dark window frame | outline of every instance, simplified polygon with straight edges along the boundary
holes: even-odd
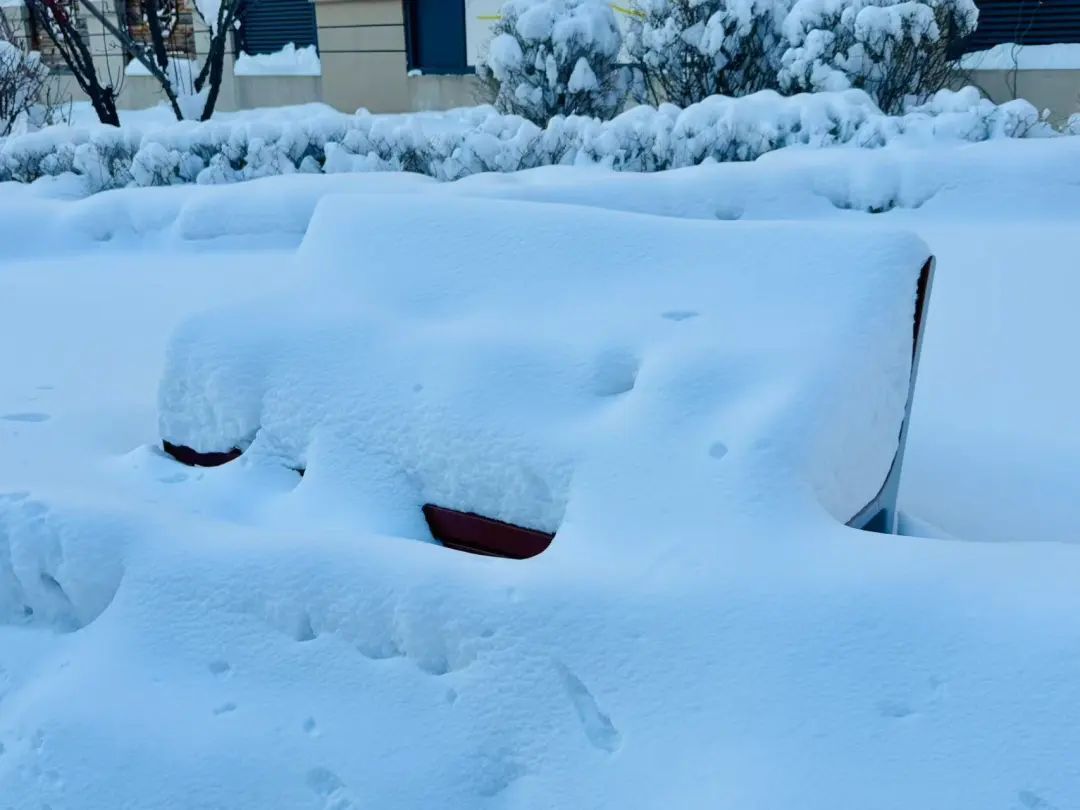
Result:
[[[465,0],[403,0],[402,8],[403,14],[407,71],[419,71],[424,75],[467,75],[475,73],[475,66],[468,65],[467,30],[465,11]],[[454,36],[460,30],[460,50],[454,48],[460,58],[452,60],[433,60],[425,55],[424,40],[430,36],[433,40],[439,36]],[[455,17],[460,3],[460,18],[453,21],[460,24],[448,34],[432,22],[424,23],[421,11],[436,9],[444,13],[450,8],[450,14]],[[442,42],[444,54],[450,49]]]
[[[237,56],[242,52],[251,55],[258,55],[278,52],[279,48],[273,51],[262,48],[251,50],[247,32],[247,16],[260,6],[266,0],[253,0],[244,5],[240,14],[240,26],[233,30],[233,42],[234,52]],[[310,27],[305,26],[305,30],[293,32],[302,35],[286,40],[281,37],[281,48],[290,42],[298,49],[314,45],[317,53],[321,53],[319,41],[319,29],[315,6],[312,0],[291,0],[298,5],[302,4],[310,7]],[[266,5],[274,5],[271,1]]]
[[[979,10],[979,22],[975,31],[952,49],[956,54],[985,50],[1000,44],[1014,42],[1021,45],[1036,45],[1066,43],[1080,43],[1080,0],[975,0]]]

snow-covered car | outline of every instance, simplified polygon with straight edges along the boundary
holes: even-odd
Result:
[[[895,529],[895,499],[933,260],[925,243],[903,232],[790,223],[695,221],[548,204],[401,195],[331,197],[320,204],[297,256],[296,277],[286,286],[241,306],[212,311],[184,323],[172,337],[159,397],[161,435],[166,451],[187,464],[218,465],[242,456],[250,463],[280,465],[305,473],[301,487],[327,511],[348,505],[349,519],[374,532],[516,557],[534,556],[571,525],[594,537],[645,536],[676,522],[719,528],[737,517],[760,522],[809,499],[842,524],[882,531]]]

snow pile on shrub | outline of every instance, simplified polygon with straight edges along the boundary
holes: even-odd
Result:
[[[429,502],[554,532],[568,509],[601,527],[635,510],[633,493],[651,491],[641,522],[677,509],[704,515],[694,525],[715,525],[714,511],[735,513],[742,493],[724,507],[723,482],[738,489],[762,468],[797,490],[807,484],[834,518],[846,522],[876,496],[893,461],[908,394],[916,281],[930,251],[914,237],[845,229],[823,233],[821,226],[701,222],[532,203],[386,195],[337,197],[321,202],[297,258],[306,271],[296,288],[253,304],[197,317],[177,331],[168,355],[160,396],[162,438],[206,453],[246,447],[245,456],[307,471],[305,483],[348,479],[372,531],[426,538],[420,507]],[[552,235],[576,247],[551,263]],[[594,495],[573,505],[574,491]],[[416,253],[419,233],[429,248]]]
[[[927,0],[921,3],[910,0],[797,0],[783,24],[788,48],[782,56],[783,66],[778,76],[780,87],[790,92],[846,89],[852,87],[865,90],[885,112],[898,113],[912,102],[925,102],[927,91],[946,86],[956,70],[949,46],[975,30],[979,11],[972,0]]]
[[[31,182],[43,177],[73,173],[84,178],[88,192],[121,187],[192,183],[217,184],[299,172],[410,171],[447,181],[486,171],[507,172],[546,165],[598,163],[622,170],[652,171],[695,165],[705,160],[744,161],[792,145],[878,147],[902,139],[922,143],[944,140],[980,141],[992,138],[1053,135],[1033,106],[1021,99],[996,106],[970,88],[958,92],[944,91],[902,116],[884,116],[863,92],[851,91],[783,97],[769,90],[742,98],[715,97],[682,110],[671,105],[636,107],[610,121],[574,116],[554,119],[543,129],[520,117],[500,114],[489,106],[401,116],[333,115],[276,123],[264,120],[211,123],[181,122],[157,129],[55,127],[0,142],[0,181]]]
[[[629,17],[625,49],[641,82],[637,98],[650,90],[658,99],[684,107],[716,94],[741,97],[767,88],[798,92],[863,88],[884,111],[897,114],[955,83],[958,73],[953,46],[974,31],[979,11],[972,0],[636,0],[631,9],[619,9]],[[555,115],[581,113],[610,118],[627,95],[626,77],[613,63],[623,44],[612,10],[595,0],[510,0],[503,7],[490,47],[479,67],[481,76],[488,80],[500,110],[519,113],[542,125]],[[599,95],[578,98],[571,93],[575,84]]]
[[[959,75],[954,46],[973,31],[979,14],[973,0],[637,0],[629,10],[610,4],[630,17],[625,46],[639,83],[635,97],[643,99],[648,90],[659,100],[684,107],[714,95],[744,96],[764,89],[797,92],[864,89],[881,109],[896,114],[954,84]],[[505,4],[479,71],[489,84],[500,110],[518,113],[541,125],[558,114],[584,113],[606,119],[617,112],[630,94],[629,75],[614,64],[623,44],[612,10],[596,0],[511,0]]]
[[[478,66],[478,75],[491,86],[494,106],[502,112],[518,114],[541,126],[555,115],[582,115],[609,118],[620,110],[629,92],[630,78],[629,70],[616,64],[622,41],[612,8],[600,0],[510,0],[502,8],[486,53]]]
[[[639,0],[640,15],[632,18],[628,29],[627,50],[636,63],[641,65],[669,103],[685,107],[711,95],[746,95],[760,90],[776,88],[780,56],[783,50],[780,27],[790,5],[789,0]]]

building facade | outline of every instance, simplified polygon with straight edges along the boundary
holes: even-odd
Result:
[[[1080,0],[976,0],[980,12],[977,30],[962,46],[965,78],[997,103],[1024,97],[1041,110],[1048,110],[1053,120],[1059,122],[1080,111]]]
[[[403,112],[469,105],[479,100],[474,68],[497,16],[501,0],[250,0],[226,58],[225,77],[218,106],[221,111],[319,101],[344,111]],[[979,30],[960,47],[967,79],[997,102],[1023,96],[1059,121],[1080,110],[1080,0],[977,0],[980,10]],[[100,73],[120,89],[119,104],[122,108],[140,108],[156,104],[161,98],[156,82],[135,66],[126,66],[122,52],[96,21],[80,14]],[[176,57],[198,59],[208,51],[209,35],[191,0],[173,0],[164,13],[170,48]],[[145,28],[138,0],[116,0],[129,27],[136,35]],[[304,50],[310,59],[282,58],[282,49]],[[34,44],[50,59],[48,44],[37,37]],[[629,9],[613,4],[618,15],[625,20]],[[78,0],[63,0],[77,11]]]

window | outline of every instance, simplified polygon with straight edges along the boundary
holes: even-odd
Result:
[[[290,43],[299,49],[318,44],[318,40],[315,7],[311,0],[256,0],[245,7],[238,37],[239,50],[250,55],[276,53]]]
[[[405,0],[404,10],[405,14],[408,69],[437,74],[458,74],[471,72],[472,68],[467,64],[465,0]]]
[[[191,59],[195,57],[195,47],[192,0],[158,0],[158,20],[166,42],[166,48],[171,56]],[[146,13],[141,2],[137,0],[126,0],[126,19],[128,30],[135,39],[145,43],[151,43],[151,38]]]
[[[38,23],[35,17],[28,10],[29,17],[30,39],[31,48],[41,53],[42,61],[52,70],[60,72],[68,72],[68,67],[59,50]],[[89,42],[89,38],[86,20],[80,12],[78,0],[59,0],[57,6],[71,18],[75,21],[76,28],[84,42]]]

